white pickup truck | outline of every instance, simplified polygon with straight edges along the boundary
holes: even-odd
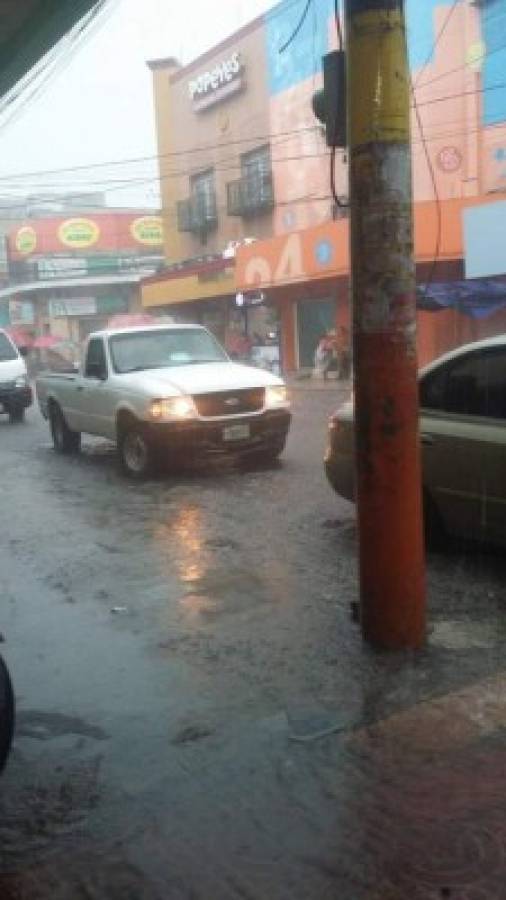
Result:
[[[74,373],[43,374],[36,380],[36,392],[42,415],[49,420],[55,450],[60,453],[76,453],[79,449],[82,432],[116,441],[123,470],[132,478],[140,479],[148,475],[157,460],[197,455],[234,453],[272,461],[283,451],[291,421],[286,387],[281,379],[270,373],[232,362],[211,333],[197,325],[162,325],[103,331],[90,335],[85,348],[82,369]]]

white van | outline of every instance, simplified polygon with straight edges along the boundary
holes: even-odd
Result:
[[[26,364],[19,351],[7,333],[0,329],[0,413],[9,415],[11,423],[23,421],[25,410],[32,404],[33,397],[28,378]]]

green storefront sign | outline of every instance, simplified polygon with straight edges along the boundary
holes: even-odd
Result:
[[[97,297],[97,314],[101,316],[109,316],[128,311],[128,300],[126,297],[118,295],[114,295],[108,296]]]

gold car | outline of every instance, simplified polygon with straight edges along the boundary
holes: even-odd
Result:
[[[506,545],[506,334],[464,346],[443,356],[426,367],[420,374],[420,431],[422,447],[424,507],[428,537],[439,537],[444,534]],[[325,459],[325,468],[329,481],[337,493],[350,500],[354,500],[354,441],[353,402],[342,406],[330,419],[328,448]]]

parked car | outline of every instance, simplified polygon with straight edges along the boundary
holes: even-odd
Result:
[[[0,329],[0,413],[9,415],[10,420],[13,424],[22,421],[26,410],[33,402],[32,390],[29,383],[25,361],[19,350],[6,332]]]
[[[445,355],[424,368],[420,375],[420,427],[422,450],[424,507],[427,533],[430,537],[440,537],[443,533],[464,538],[477,539],[506,545],[506,334],[467,345]],[[328,480],[337,493],[350,500],[355,498],[354,467],[354,412],[352,400],[331,416],[325,466]]]
[[[35,383],[41,413],[49,420],[55,449],[62,454],[79,451],[81,432],[90,433],[116,441],[123,470],[133,478],[143,478],[159,458],[184,457],[191,455],[234,453],[263,460],[275,460],[284,449],[291,419],[286,387],[280,378],[270,373],[232,362],[214,337],[204,327],[189,325],[164,325],[107,330],[91,335],[86,344],[82,369],[74,374],[53,373],[40,376]]]

